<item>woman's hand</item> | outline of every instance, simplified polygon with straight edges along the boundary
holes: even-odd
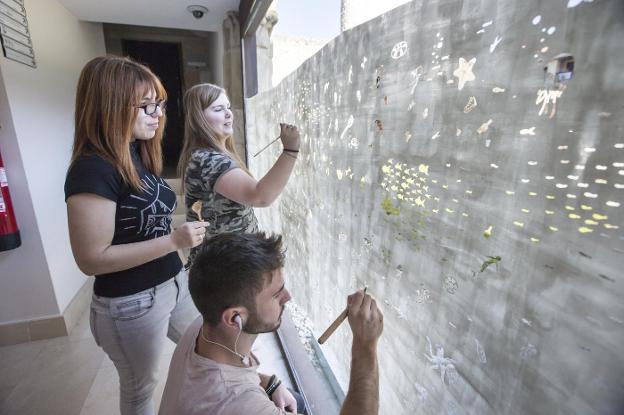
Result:
[[[298,151],[300,147],[300,135],[298,130],[296,126],[284,123],[280,123],[280,136],[283,146],[285,150],[293,150]]]
[[[191,248],[201,244],[205,236],[206,228],[209,224],[208,222],[198,221],[193,222],[186,222],[174,230],[171,234],[171,239],[176,250],[178,249]]]

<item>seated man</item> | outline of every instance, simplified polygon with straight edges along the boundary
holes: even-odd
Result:
[[[246,414],[281,415],[297,410],[293,396],[272,376],[259,375],[256,371],[258,362],[250,351],[258,333],[272,332],[279,327],[285,304],[291,297],[285,286],[282,271],[284,256],[280,236],[267,237],[263,234],[226,233],[211,238],[197,257],[190,271],[189,287],[192,298],[202,316],[192,324],[179,342],[173,356],[160,408],[159,415],[205,414],[210,415],[241,415]],[[376,347],[383,328],[383,316],[370,296],[358,291],[348,297],[348,318],[353,335],[350,385],[340,415],[366,415],[378,413],[379,392]]]

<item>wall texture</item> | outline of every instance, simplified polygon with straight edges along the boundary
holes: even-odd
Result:
[[[1,146],[23,245],[15,250],[0,253],[0,324],[56,316],[64,312],[76,294],[87,281],[75,264],[70,247],[63,187],[73,141],[73,123],[75,90],[79,74],[85,63],[93,57],[105,54],[103,32],[100,24],[80,22],[55,0],[32,0],[25,3],[37,65],[34,69],[0,56],[0,66],[4,93],[0,94],[2,120],[9,128],[0,130]]]
[[[623,126],[624,6],[620,0],[513,1],[509,0],[417,0],[346,32],[328,44],[279,85],[247,102],[250,155],[276,136],[279,120],[299,124],[304,140],[297,168],[278,204],[258,212],[264,228],[284,232],[288,246],[287,278],[294,298],[308,314],[318,335],[344,307],[346,294],[367,284],[384,308],[386,326],[380,347],[382,413],[470,414],[609,414],[624,409],[624,301],[624,130]],[[573,79],[557,87],[545,79],[544,68],[551,57],[568,52],[575,58]],[[350,333],[345,324],[323,348],[337,357],[336,371],[343,380],[350,361]],[[257,176],[266,172],[280,151],[277,144],[249,163]]]

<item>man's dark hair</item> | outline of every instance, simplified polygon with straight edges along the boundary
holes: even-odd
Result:
[[[194,303],[201,314],[205,322],[213,326],[217,325],[223,312],[229,307],[240,306],[246,307],[251,313],[255,313],[255,297],[263,289],[265,282],[270,283],[272,279],[272,271],[282,268],[284,264],[284,253],[281,234],[268,236],[264,233],[224,233],[212,237],[204,243],[189,272],[189,290]]]

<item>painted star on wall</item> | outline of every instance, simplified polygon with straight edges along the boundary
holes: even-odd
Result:
[[[458,78],[458,90],[462,90],[466,82],[470,81],[474,81],[476,79],[472,69],[476,61],[476,57],[471,59],[470,61],[466,61],[464,58],[460,57],[459,60],[459,66],[453,73],[454,76]]]

